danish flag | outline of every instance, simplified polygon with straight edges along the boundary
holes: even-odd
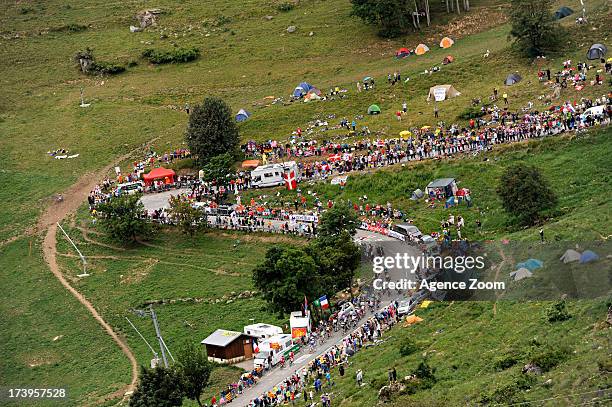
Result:
[[[296,171],[292,170],[287,173],[284,174],[285,181],[285,185],[287,189],[288,190],[292,190],[297,189],[297,182],[295,172]]]

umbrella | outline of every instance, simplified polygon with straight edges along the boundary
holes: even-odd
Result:
[[[413,134],[409,131],[406,130],[402,131],[398,134],[402,137],[407,137],[412,135]]]
[[[369,76],[367,76],[363,78],[363,82],[367,82],[371,80],[372,78]]]
[[[427,130],[431,128],[432,127],[427,125],[422,127],[421,126],[421,130]]]

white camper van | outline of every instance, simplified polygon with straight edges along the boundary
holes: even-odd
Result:
[[[261,323],[257,323],[250,325],[244,326],[243,330],[245,334],[258,338],[258,340],[269,338],[283,333],[282,328],[272,325]]]
[[[267,367],[268,361],[268,356],[271,356],[271,365],[274,366],[279,363],[281,356],[285,355],[285,360],[288,360],[291,351],[296,352],[299,346],[294,345],[290,334],[281,334],[259,341],[258,345],[259,351],[254,356],[254,367]]]
[[[285,184],[284,175],[293,171],[296,177],[296,181],[299,182],[300,178],[298,167],[295,161],[289,161],[289,162],[259,166],[252,171],[251,172],[251,185],[256,188],[263,188],[268,187],[281,186]]]

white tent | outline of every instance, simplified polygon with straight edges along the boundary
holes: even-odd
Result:
[[[521,268],[517,270],[510,273],[510,276],[514,278],[514,281],[518,281],[523,279],[526,278],[532,277],[533,273],[529,270],[525,268]]]
[[[567,263],[579,261],[581,257],[580,253],[572,249],[568,249],[561,257],[560,260],[564,262],[563,263],[567,264]]]
[[[427,99],[429,102],[432,98],[436,101],[442,101],[448,98],[453,98],[462,94],[456,90],[452,85],[438,85],[431,87]]]

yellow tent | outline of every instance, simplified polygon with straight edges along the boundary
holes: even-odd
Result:
[[[441,40],[440,45],[440,47],[446,49],[451,47],[454,43],[454,42],[451,38],[447,37],[445,37]]]
[[[415,51],[416,55],[422,55],[424,54],[430,50],[425,44],[420,44],[416,47]]]
[[[427,308],[432,302],[433,301],[427,300],[426,300],[421,303],[420,308]]]
[[[405,326],[407,326],[423,321],[423,319],[413,314],[406,317],[405,324]]]

